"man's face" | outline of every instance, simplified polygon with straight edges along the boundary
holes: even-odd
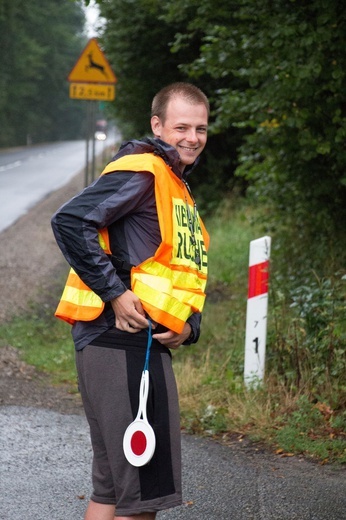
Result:
[[[208,115],[207,109],[203,103],[197,104],[188,103],[183,97],[176,96],[169,101],[166,112],[166,119],[164,125],[158,116],[153,116],[151,120],[152,129],[154,136],[159,138],[172,146],[178,151],[180,158],[180,171],[184,171],[185,166],[192,164],[201,153],[206,145],[207,137]]]

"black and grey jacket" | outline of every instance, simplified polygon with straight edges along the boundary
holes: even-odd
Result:
[[[67,261],[85,283],[106,302],[118,297],[130,287],[129,272],[115,267],[111,260],[100,247],[98,239],[98,230],[107,227],[109,232],[112,254],[131,265],[137,265],[154,254],[161,241],[154,190],[154,176],[150,173],[118,171],[100,177],[59,209],[52,218],[52,228],[58,245]],[[161,156],[177,176],[181,177],[178,152],[171,146],[158,139],[145,138],[141,141],[137,140],[124,143],[112,161],[127,154],[153,153]],[[82,349],[98,336],[114,326],[115,322],[112,306],[107,304],[100,318],[90,322],[75,322],[72,332],[76,350]],[[192,328],[192,335],[187,344],[198,341],[201,316],[195,313],[188,320]]]

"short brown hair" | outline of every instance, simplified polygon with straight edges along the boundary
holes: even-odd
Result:
[[[183,82],[176,82],[163,88],[157,93],[153,99],[151,110],[151,116],[157,116],[164,124],[166,117],[166,112],[168,104],[171,98],[176,96],[180,96],[188,102],[192,104],[204,104],[207,110],[209,116],[210,111],[210,107],[208,99],[201,89],[192,84]]]

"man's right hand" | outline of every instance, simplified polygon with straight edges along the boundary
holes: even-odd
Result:
[[[148,321],[146,317],[141,303],[138,297],[131,291],[127,290],[122,295],[110,301],[115,315],[115,324],[118,329],[131,333],[135,333],[142,329],[148,328]]]

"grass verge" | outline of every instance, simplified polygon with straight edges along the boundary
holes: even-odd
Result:
[[[76,373],[74,363],[74,349],[71,335],[70,328],[67,324],[57,319],[53,316],[54,310],[50,305],[44,304],[43,305],[33,304],[30,312],[24,315],[16,316],[8,323],[0,325],[0,347],[10,345],[20,350],[21,358],[27,363],[34,366],[40,371],[44,372],[50,375],[53,384],[69,383],[72,387],[76,386]]]

